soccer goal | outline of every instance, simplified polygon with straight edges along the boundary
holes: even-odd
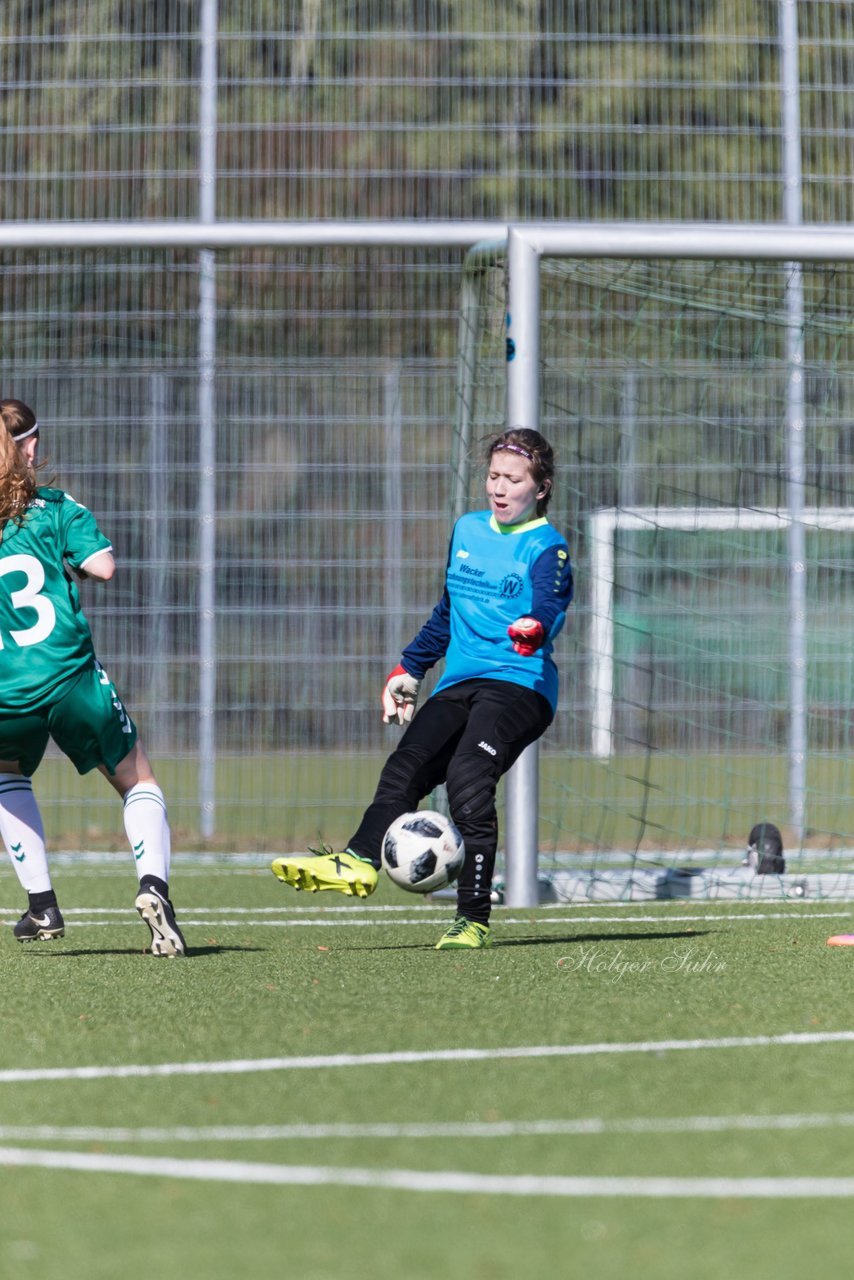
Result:
[[[849,763],[854,685],[850,638],[854,621],[854,240],[843,228],[568,226],[510,229],[506,255],[485,244],[469,254],[467,314],[480,317],[462,328],[460,436],[462,453],[501,420],[505,360],[508,422],[538,425],[557,447],[562,479],[552,516],[571,532],[579,589],[566,634],[558,644],[564,696],[555,725],[508,780],[508,896],[606,896],[846,894],[854,890],[854,808]],[[758,821],[775,822],[784,834],[786,875],[757,876],[742,866],[749,830]],[[538,814],[539,840],[525,830]]]

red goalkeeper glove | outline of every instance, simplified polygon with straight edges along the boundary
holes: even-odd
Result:
[[[512,642],[513,649],[522,656],[529,657],[542,647],[546,639],[544,627],[537,619],[529,616],[522,616],[508,627],[508,634]]]
[[[388,725],[395,721],[401,725],[407,724],[412,718],[421,682],[405,670],[402,665],[398,665],[388,676],[382,694],[383,722]]]

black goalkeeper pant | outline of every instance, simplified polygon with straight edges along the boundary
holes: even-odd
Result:
[[[450,813],[465,841],[465,862],[458,881],[458,913],[470,919],[488,922],[498,834],[496,795],[497,783],[526,747],[538,739],[550,725],[554,712],[546,699],[534,691],[509,682],[477,679],[458,684],[431,696],[418,711],[383,768],[374,797],[347,846],[380,867],[382,841],[388,827],[399,815],[417,809],[419,802],[441,783],[446,783]]]

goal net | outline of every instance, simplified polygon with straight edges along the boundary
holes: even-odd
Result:
[[[839,894],[854,889],[854,799],[849,762],[854,694],[854,415],[854,270],[849,266],[736,261],[544,259],[540,262],[540,428],[556,447],[561,475],[550,517],[570,534],[577,581],[577,598],[556,652],[563,680],[560,710],[540,749],[540,868],[555,893],[618,896],[723,893]],[[502,420],[505,359],[506,272],[502,256],[485,248],[469,257],[467,280],[478,318],[462,346],[459,439],[467,457]],[[759,877],[741,868],[752,826],[763,820],[782,831],[787,875]],[[469,500],[476,503],[481,480],[472,478]]]

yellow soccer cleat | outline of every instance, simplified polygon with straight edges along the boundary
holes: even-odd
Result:
[[[435,946],[436,950],[455,949],[481,949],[491,946],[490,928],[485,924],[462,917],[457,917],[447,931]]]
[[[323,852],[280,857],[271,864],[271,869],[278,879],[296,889],[314,892],[321,890],[334,890],[349,896],[365,898],[374,892],[378,882],[378,872],[371,863],[350,852],[336,853],[325,849]]]

